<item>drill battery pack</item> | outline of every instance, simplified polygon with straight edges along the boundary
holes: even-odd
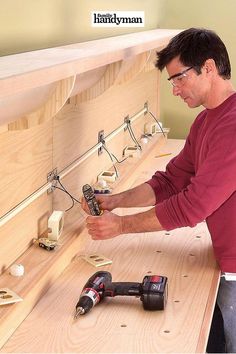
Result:
[[[145,276],[143,280],[142,287],[142,291],[141,300],[143,304],[143,308],[146,310],[164,310],[166,305],[168,293],[168,290],[167,277],[163,276],[155,275],[151,276]]]

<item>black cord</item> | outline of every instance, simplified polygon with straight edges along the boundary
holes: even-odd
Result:
[[[64,186],[64,184],[63,186],[60,180],[58,175],[57,178],[56,178],[58,182],[63,189],[71,198],[72,199],[78,203],[81,204],[81,202],[69,193]]]
[[[166,136],[163,130],[161,125],[157,119],[149,109],[148,112],[154,119],[158,125],[164,137],[166,137]]]
[[[109,152],[105,145],[105,143],[103,143],[103,147],[105,150],[109,155],[110,156],[111,155],[116,161],[116,162],[120,164],[121,163],[125,161],[128,157],[123,158],[125,159],[119,160],[118,159],[113,153]]]
[[[70,194],[66,189],[62,183],[61,183],[59,175],[58,177],[57,175],[55,179],[58,181],[59,185],[60,183],[61,188],[56,186],[53,187],[56,189],[58,189],[62,191],[68,195],[71,199],[72,201],[72,205],[67,209],[64,211],[66,212],[73,208],[75,204],[76,201],[77,203],[81,204],[81,202]]]
[[[62,188],[54,186],[56,187],[53,188],[58,189],[64,192],[70,196],[71,197],[70,194]],[[73,199],[71,198],[72,201],[72,206],[65,210],[65,212],[66,212],[71,209],[73,208],[75,203]]]
[[[142,150],[142,148],[140,144],[138,142],[132,129],[130,121],[127,121],[127,126],[129,133],[131,137],[131,138],[137,147],[141,150]]]
[[[106,151],[110,158],[112,162],[114,170],[115,170],[116,175],[117,179],[119,176],[118,171],[115,165],[113,158],[115,158],[118,163],[117,159],[118,160],[113,154],[109,152],[105,145],[105,141],[103,139],[102,144],[105,151]]]
[[[75,200],[72,200],[72,204],[71,207],[68,208],[64,211],[66,212],[73,208],[75,204],[74,201]]]

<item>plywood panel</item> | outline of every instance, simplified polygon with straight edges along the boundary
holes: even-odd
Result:
[[[52,168],[52,121],[46,124],[26,131],[6,132],[1,134],[0,145],[0,163],[1,167],[0,182],[0,215],[4,215],[8,211],[41,186],[47,182],[47,174]]]
[[[7,268],[29,248],[32,243],[34,238],[36,238],[47,230],[47,221],[52,211],[52,203],[51,198],[53,196],[45,194],[39,198],[21,212],[10,221],[4,225],[0,229],[0,274]]]
[[[129,82],[122,85],[113,86],[102,95],[88,102],[78,103],[75,98],[72,103],[66,105],[59,114],[55,116],[54,141],[54,165],[60,171],[69,163],[75,160],[75,159],[97,143],[98,130],[104,130],[106,136],[115,129],[124,123],[124,118],[128,115],[132,116],[143,108],[145,102],[148,101],[152,111],[156,113],[159,103],[157,99],[158,85],[157,70],[147,73],[142,73]],[[124,135],[120,134],[119,138],[119,142],[116,146],[114,153],[120,155],[120,150],[125,142],[123,139],[128,136],[128,132]],[[139,119],[139,129],[137,137],[140,138],[140,133],[143,132],[143,127],[146,120],[152,120],[152,117],[144,117],[144,120]],[[102,169],[101,161],[103,157],[99,158],[100,169]]]
[[[151,72],[145,73],[141,73],[129,82],[115,85],[101,95],[87,102],[77,103],[77,96],[65,106],[60,113],[55,116],[54,121],[54,151],[53,164],[59,173],[67,166],[97,143],[98,130],[104,130],[106,136],[118,127],[123,124],[125,115],[130,114],[130,117],[143,108],[144,103],[148,101],[150,108],[156,116],[159,108],[158,91],[159,76],[156,69]],[[105,151],[99,156],[95,153],[61,181],[71,194],[77,198],[81,196],[81,192],[82,186],[86,183],[94,184],[99,173],[110,168],[112,163],[108,155]],[[127,131],[121,132],[106,144],[108,150],[121,160],[123,151],[126,145],[135,145]],[[64,210],[68,208],[72,205],[69,197],[59,191],[55,191],[53,195],[53,200],[54,208]],[[135,136],[139,139],[143,133],[144,124],[148,121],[153,121],[153,118],[148,114],[136,120],[132,125]],[[70,223],[78,216],[75,211],[75,216],[69,217]],[[117,165],[118,172],[120,172],[121,165]],[[74,214],[72,210],[69,215]]]
[[[1,134],[0,145],[1,154],[0,157],[1,170],[0,179],[0,215],[2,216],[31,194],[40,187],[47,182],[47,174],[52,168],[52,120],[46,124],[24,131],[8,131]],[[17,259],[29,246],[32,242],[33,238],[37,237],[47,229],[47,219],[51,211],[51,197],[45,194],[0,228],[0,273]]]
[[[119,188],[126,188],[126,183],[130,183],[130,179],[135,169],[136,173],[134,178],[138,180],[141,178],[141,184],[144,178],[148,179],[149,177],[143,170],[145,167],[145,161],[148,157],[150,150],[157,154],[166,142],[162,135],[157,135],[152,138],[141,154],[139,158],[132,158],[125,161],[121,164],[116,164],[116,167],[119,174],[119,178],[114,183],[110,184],[112,190],[119,190]],[[81,164],[69,174],[63,178],[62,183],[63,185],[75,198],[80,199],[82,194],[82,186],[87,183],[94,185],[97,180],[98,171],[101,172],[101,166],[99,163],[100,158],[95,154]],[[71,206],[72,204],[71,198],[65,193],[56,189],[53,194],[53,205],[55,210],[65,210]],[[84,219],[85,214],[76,202],[74,207],[66,213],[65,225],[69,225],[75,223]],[[109,157],[104,152],[104,165],[108,170],[115,171],[111,164]],[[117,147],[119,137],[118,136],[114,139]],[[167,159],[162,159],[162,163],[166,163]],[[156,163],[162,167],[160,160]],[[155,164],[153,168],[155,172]],[[57,186],[60,187],[59,183]]]
[[[60,240],[60,244],[54,252],[48,252],[34,245],[28,248],[26,252],[19,257],[16,262],[24,265],[26,271],[24,277],[19,279],[11,276],[6,269],[0,278],[0,287],[4,287],[5,284],[23,297],[24,301],[16,306],[5,306],[0,308],[0,315],[1,319],[0,330],[0,347],[4,344],[18,326],[30,312],[37,302],[40,297],[45,293],[55,280],[71,261],[74,256],[79,250],[83,252],[88,237],[87,233],[84,229],[85,213],[82,211],[80,206],[76,206],[66,214],[66,220],[64,232]],[[136,162],[132,167],[132,171],[128,171],[128,175],[132,176],[133,181],[136,177],[135,170],[139,171],[142,165],[141,161],[145,160],[148,152],[156,149],[155,138],[152,144],[149,145],[149,149],[140,161]],[[41,225],[45,220],[44,215],[40,220]],[[126,180],[123,172],[123,179],[117,183]],[[32,220],[35,219],[35,215],[32,215]],[[14,225],[16,230],[18,225]],[[15,256],[15,253],[10,252]],[[12,221],[15,221],[15,217]],[[33,228],[32,224],[30,227]]]

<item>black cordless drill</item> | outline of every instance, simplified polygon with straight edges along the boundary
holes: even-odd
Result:
[[[104,271],[99,271],[90,277],[84,287],[79,300],[76,306],[75,318],[90,311],[92,307],[102,301],[105,297],[124,296],[139,296],[145,310],[164,310],[167,299],[167,277],[157,275],[145,276],[142,283],[128,282],[112,282],[112,278],[111,273]]]

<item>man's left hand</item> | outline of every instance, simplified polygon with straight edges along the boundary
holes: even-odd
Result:
[[[88,216],[86,220],[87,227],[89,235],[91,235],[92,239],[95,240],[100,240],[109,239],[117,236],[121,234],[122,234],[122,217],[115,214],[106,210],[105,210],[102,215],[98,216]]]

